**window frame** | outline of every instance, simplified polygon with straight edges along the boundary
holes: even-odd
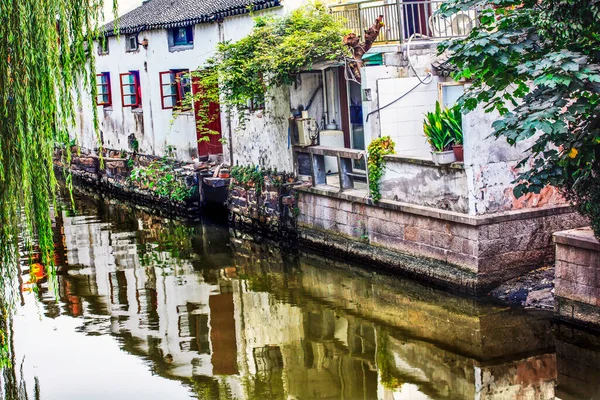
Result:
[[[192,93],[192,87],[191,76],[187,77],[188,81],[187,85],[183,84],[182,80],[186,75],[190,75],[190,71],[187,69],[182,69],[178,70],[171,70],[159,72],[159,81],[161,97],[161,106],[163,110],[173,109],[178,108],[182,111],[188,111],[192,109],[191,105],[183,108],[182,103],[186,95],[185,89],[186,85],[189,89],[188,93]],[[164,90],[165,86],[175,87],[175,92],[170,94],[165,94]],[[170,106],[165,105],[165,98],[172,97],[172,105]],[[163,83],[163,76],[169,76],[169,83]]]
[[[98,47],[97,52],[99,56],[108,55],[110,52],[109,44],[109,40],[108,37],[104,36],[100,36],[99,40],[98,41]]]
[[[184,48],[188,48],[193,47],[194,43],[194,25],[187,25],[189,26],[171,28],[168,30],[169,38],[169,47],[172,49]],[[176,38],[178,37],[177,35],[181,29],[185,30],[186,35],[186,39],[185,43],[177,43]]]
[[[98,77],[106,76],[106,83],[99,82],[96,79],[96,85],[98,89],[98,86],[106,87],[107,89],[106,94],[105,92],[101,92],[97,90],[96,95],[96,102],[97,106],[101,106],[108,107],[112,106],[112,92],[111,87],[110,72],[103,72],[95,75]],[[108,95],[108,102],[98,102],[98,96]]]
[[[136,34],[131,34],[133,35],[127,35],[126,38],[126,52],[135,52],[139,50],[139,46],[140,44],[138,38]],[[135,41],[135,47],[131,47],[130,45],[131,43],[131,39],[134,39]]]
[[[119,78],[121,90],[121,98],[123,107],[128,107],[137,108],[141,107],[141,92],[139,78],[139,72],[135,71],[131,71],[119,74],[120,78]],[[125,100],[125,96],[131,96],[135,94],[136,103],[132,104],[126,104]],[[134,86],[134,93],[125,95],[124,91],[124,86]],[[123,84],[123,76],[129,76],[131,75],[134,79],[134,83],[129,83]]]

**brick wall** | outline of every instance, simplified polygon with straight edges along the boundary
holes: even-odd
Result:
[[[333,193],[321,193],[318,189],[300,190],[298,227],[302,241],[313,246],[333,249],[345,254],[349,254],[446,285],[458,287],[470,292],[481,292],[553,259],[552,233],[563,227],[575,227],[585,225],[586,221],[568,207],[560,207],[487,216],[468,216],[458,213],[385,201],[380,201],[377,206],[368,205],[364,199]]]
[[[593,236],[591,229],[585,228],[559,232],[554,235],[556,246],[556,266],[555,293],[557,297],[555,310],[559,317],[580,322],[586,324],[600,326],[600,244]]]

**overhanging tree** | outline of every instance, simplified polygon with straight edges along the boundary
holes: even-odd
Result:
[[[552,185],[560,189],[569,200],[576,204],[580,212],[590,218],[596,237],[600,238],[600,0],[449,0],[442,8],[442,13],[448,16],[474,7],[479,10],[479,26],[473,29],[467,38],[454,40],[440,45],[440,51],[448,50],[451,62],[458,68],[454,79],[470,79],[473,85],[460,101],[465,110],[472,110],[482,104],[487,111],[497,110],[502,117],[493,124],[495,136],[504,138],[511,144],[534,137],[531,150],[518,165],[520,170],[514,191],[516,198],[527,192],[539,193],[545,185]]]
[[[41,263],[51,265],[53,246],[50,215],[50,207],[54,201],[56,184],[52,160],[55,143],[62,143],[68,149],[69,136],[68,129],[74,126],[75,119],[74,108],[77,103],[76,89],[81,79],[93,82],[90,86],[94,98],[96,89],[93,59],[86,45],[93,42],[102,8],[102,0],[0,0],[0,206],[0,279],[7,276],[18,256],[18,241],[29,247],[36,241]],[[86,71],[86,63],[91,63],[91,68]]]
[[[236,42],[227,42],[219,44],[215,55],[198,71],[193,73],[202,89],[194,97],[199,123],[198,129],[205,134],[215,133],[209,129],[211,118],[209,111],[210,102],[219,102],[227,110],[234,110],[242,122],[250,101],[263,101],[265,92],[280,86],[293,84],[300,72],[310,70],[313,64],[320,61],[338,61],[348,64],[348,74],[360,81],[361,58],[376,39],[383,24],[381,16],[376,19],[371,27],[365,31],[365,39],[363,43],[358,36],[344,29],[342,22],[334,17],[321,3],[309,3],[283,16],[268,15],[257,17],[252,32]]]

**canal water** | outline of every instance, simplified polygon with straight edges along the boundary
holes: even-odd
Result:
[[[473,399],[600,399],[600,335],[552,321],[551,314],[508,307],[499,303],[478,301],[368,270],[369,266],[349,264],[300,251],[288,250],[229,229],[223,221],[204,221],[193,226],[154,215],[114,202],[76,195],[77,211],[57,211],[55,221],[55,258],[58,269],[54,279],[38,264],[22,268],[14,316],[6,322],[8,363],[1,376],[3,399],[117,400],[124,399]]]

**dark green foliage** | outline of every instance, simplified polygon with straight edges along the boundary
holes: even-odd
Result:
[[[132,170],[129,178],[132,183],[134,182],[143,188],[154,191],[157,195],[168,198],[168,199],[181,202],[187,200],[193,193],[195,187],[188,187],[181,177],[176,177],[173,171],[175,168],[172,160],[164,156],[163,158],[152,163],[146,167],[139,167]]]
[[[451,0],[443,6],[443,12],[448,14],[474,6],[480,8],[480,26],[472,31],[468,37],[443,44],[439,50],[450,50],[451,60],[458,68],[455,78],[472,80],[472,87],[461,100],[461,106],[470,111],[481,104],[487,111],[497,110],[502,117],[493,124],[495,137],[504,137],[511,145],[533,137],[531,151],[519,164],[520,170],[514,191],[516,198],[527,192],[539,193],[547,184],[561,189],[568,199],[577,204],[583,214],[591,217],[596,236],[600,238],[600,217],[598,209],[598,194],[600,187],[600,0],[556,0],[548,1],[526,0]]]

